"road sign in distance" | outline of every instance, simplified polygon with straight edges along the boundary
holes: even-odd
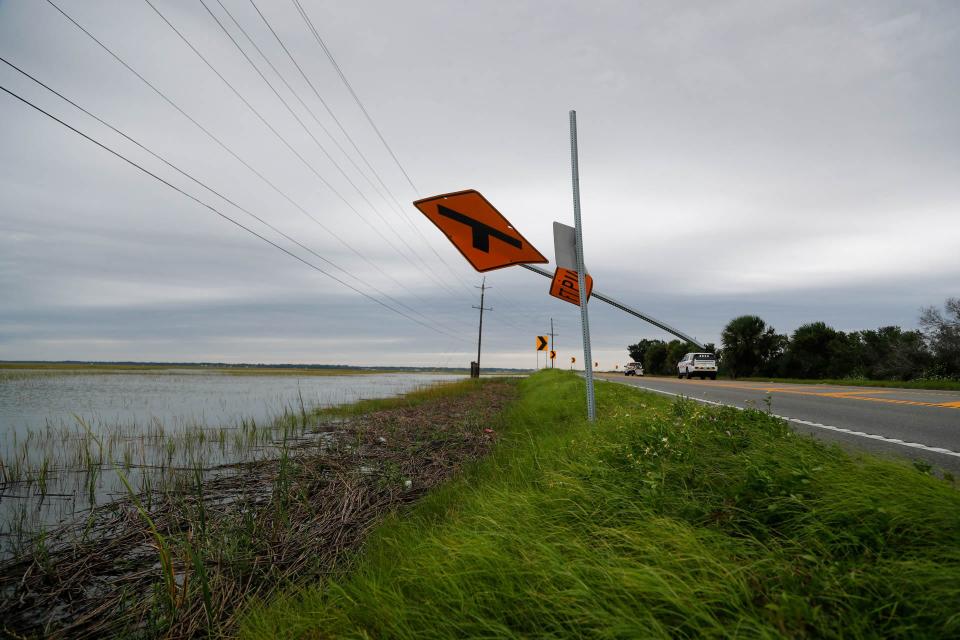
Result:
[[[576,358],[575,357],[571,357],[571,364],[575,364],[576,360]]]
[[[550,353],[550,360],[554,360],[556,357],[556,352],[555,350],[551,350]]]
[[[536,343],[536,351],[546,351],[548,347],[549,336],[537,336]]]
[[[498,210],[476,190],[466,190],[418,200],[412,203],[442,231],[473,267],[480,273],[522,263],[548,263],[547,259],[520,234]]]
[[[562,268],[557,268],[550,288],[550,295],[573,304],[579,306],[579,296],[578,275],[576,271]],[[586,297],[587,301],[592,293],[593,283],[593,279],[588,273],[585,277]]]

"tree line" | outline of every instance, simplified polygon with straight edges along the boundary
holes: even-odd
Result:
[[[718,351],[714,344],[707,344],[705,350],[718,353],[721,373],[735,378],[752,376],[827,379],[857,378],[883,380],[960,379],[960,298],[947,298],[943,308],[928,307],[921,310],[918,330],[905,330],[898,326],[886,326],[875,329],[845,332],[832,328],[822,321],[801,325],[790,335],[779,333],[757,315],[743,315],[731,320],[721,333],[722,347]],[[676,364],[686,353],[700,350],[692,344],[678,340],[669,341],[643,339],[627,348],[632,360],[643,364],[645,373],[671,375],[676,374]]]

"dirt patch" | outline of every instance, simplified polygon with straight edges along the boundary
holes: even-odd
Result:
[[[487,453],[495,440],[498,414],[515,395],[514,385],[491,380],[463,394],[427,400],[418,405],[379,411],[345,419],[322,418],[306,436],[285,444],[280,458],[246,464],[226,466],[191,477],[186,473],[174,490],[117,501],[94,510],[85,521],[66,526],[37,542],[35,553],[0,566],[0,616],[3,635],[84,638],[111,636],[181,637],[231,633],[240,604],[252,597],[267,598],[278,588],[315,580],[338,569],[384,515],[411,502],[458,473],[463,466]]]

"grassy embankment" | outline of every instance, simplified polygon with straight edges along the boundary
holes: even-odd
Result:
[[[908,464],[856,456],[792,433],[784,423],[756,410],[740,411],[669,400],[613,384],[598,384],[599,421],[592,427],[583,420],[582,380],[567,372],[543,372],[520,383],[521,397],[508,412],[496,451],[460,478],[437,489],[413,509],[391,517],[373,533],[350,572],[251,609],[242,623],[242,637],[691,637],[741,635],[755,637],[960,637],[960,496],[951,477],[942,481]]]

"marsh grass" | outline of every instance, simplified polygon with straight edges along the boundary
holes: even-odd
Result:
[[[309,400],[298,381],[292,394],[265,395],[262,409],[268,420],[240,417],[207,424],[201,411],[197,417],[182,417],[174,413],[165,419],[150,415],[139,418],[105,418],[93,408],[86,414],[50,419],[22,430],[16,428],[0,433],[0,560],[32,550],[31,535],[55,527],[77,515],[128,494],[115,471],[121,471],[143,497],[148,509],[157,494],[176,488],[179,476],[199,466],[208,469],[272,458],[277,454],[277,441],[295,446],[299,439],[315,437],[309,433],[318,421],[332,419],[321,411],[328,406],[348,403],[363,393],[395,393],[413,385],[428,386],[432,381],[419,382],[415,375],[398,382],[394,379],[345,387],[334,385],[329,392],[313,384]],[[207,401],[216,415],[234,415],[228,406]],[[123,411],[139,399],[121,396],[118,403]],[[130,389],[149,388],[149,380],[141,376]],[[96,388],[94,376],[80,388]],[[16,401],[16,390],[1,399]]]
[[[520,383],[521,397],[506,414],[498,449],[458,480],[440,487],[409,513],[397,513],[375,531],[350,570],[252,608],[242,622],[243,638],[342,637],[346,638],[579,637],[845,637],[960,637],[960,494],[953,485],[905,462],[858,456],[793,433],[784,422],[758,410],[740,411],[666,399],[616,384],[598,384],[599,421],[593,426],[583,420],[583,382],[567,372],[542,372]]]
[[[378,411],[352,412],[349,420],[325,409],[309,409],[302,401],[269,424],[246,420],[234,431],[236,445],[257,452],[253,459],[210,467],[204,453],[231,441],[222,431],[197,433],[164,433],[161,425],[154,426],[161,460],[135,480],[120,466],[112,465],[119,447],[80,417],[74,436],[85,476],[116,475],[124,493],[91,508],[84,519],[55,527],[29,530],[23,520],[23,543],[15,556],[0,564],[0,632],[50,637],[97,638],[106,636],[177,637],[230,633],[238,608],[250,596],[267,597],[280,585],[298,584],[331,572],[345,550],[352,549],[385,513],[422,495],[488,449],[494,440],[483,431],[511,391],[509,383],[467,381],[445,390],[416,392],[411,399],[367,404]]]

